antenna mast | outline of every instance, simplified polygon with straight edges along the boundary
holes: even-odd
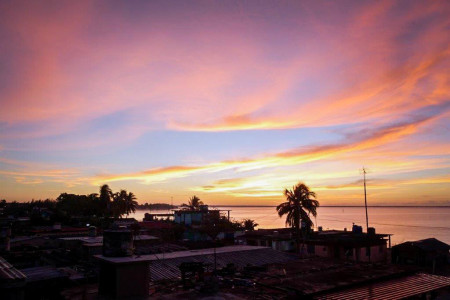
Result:
[[[366,184],[366,171],[364,167],[363,166],[362,172],[363,170],[364,182],[364,188],[365,204],[366,220],[366,231],[368,234],[368,216],[367,201]]]

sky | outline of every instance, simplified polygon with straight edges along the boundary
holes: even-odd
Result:
[[[368,205],[450,205],[450,1],[13,1],[0,1],[0,198],[10,201],[55,198],[62,192],[81,194],[97,193],[101,184],[108,184],[115,191],[125,189],[136,194],[139,202],[184,203],[194,194],[210,205],[274,205],[283,201],[283,190],[303,181],[313,190],[322,205],[363,205],[364,199],[362,167],[367,168]]]

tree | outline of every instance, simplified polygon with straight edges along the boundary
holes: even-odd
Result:
[[[100,198],[99,196],[100,204],[101,208],[103,212],[107,215],[109,215],[111,210],[111,199],[113,198],[113,194],[112,191],[109,186],[105,184],[106,185],[102,185],[100,189]]]
[[[201,205],[205,205],[204,204],[196,195],[193,195],[189,200],[188,204],[182,204],[182,206],[186,207],[191,210],[199,210]]]
[[[126,190],[121,190],[120,192],[116,193],[113,194],[113,201],[111,207],[112,207],[111,211],[114,218],[121,218],[124,213],[125,215],[126,211],[126,201],[128,194]]]
[[[136,200],[136,196],[131,192],[130,192],[126,195],[125,200],[125,212],[127,216],[131,213],[133,213],[135,212],[138,205],[138,203]]]
[[[286,225],[291,226],[297,235],[298,237],[300,233],[300,223],[304,222],[308,229],[313,225],[313,223],[310,218],[311,213],[315,218],[317,215],[317,207],[319,207],[319,201],[316,200],[316,194],[310,190],[308,186],[301,182],[294,186],[292,190],[285,189],[284,193],[287,201],[280,204],[276,207],[277,212],[280,217],[286,215]]]
[[[242,227],[246,230],[253,231],[255,227],[259,226],[258,225],[254,220],[250,219],[244,219],[242,223]]]

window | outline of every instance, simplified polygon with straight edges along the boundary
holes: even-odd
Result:
[[[346,257],[350,257],[353,256],[353,248],[349,247],[345,247],[347,248],[344,248],[344,252]]]

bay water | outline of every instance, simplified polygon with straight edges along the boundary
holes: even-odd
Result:
[[[369,227],[375,227],[377,233],[381,233],[392,234],[391,240],[392,246],[407,241],[411,241],[434,237],[450,245],[450,207],[446,207],[369,207],[368,211]],[[363,226],[365,232],[366,222],[365,207],[335,207],[319,207],[317,218],[312,218],[316,229],[318,226],[322,226],[323,230],[332,229],[343,230],[344,228],[351,230],[353,223],[357,225]],[[274,206],[210,206],[210,209],[230,210],[230,217],[235,220],[252,219],[259,224],[257,228],[280,228],[285,227],[285,217],[279,217]],[[171,211],[154,211],[138,210],[130,216],[142,221],[145,213],[165,213]]]

